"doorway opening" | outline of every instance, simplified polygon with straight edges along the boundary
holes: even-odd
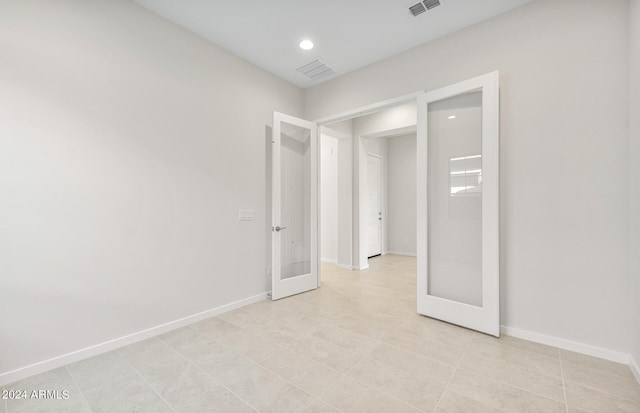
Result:
[[[320,262],[322,258],[321,233],[326,234],[326,247],[334,246],[324,260],[334,260],[338,269],[368,270],[370,257],[385,253],[389,242],[388,205],[388,138],[415,131],[415,184],[400,183],[397,187],[413,186],[415,195],[417,313],[499,336],[499,128],[498,71],[428,92],[420,92],[311,122],[274,112],[272,195],[273,299],[283,298],[319,287],[321,282]],[[288,170],[285,143],[292,137],[285,127],[288,123],[303,129],[305,149],[299,157],[310,172],[301,175],[309,190],[299,190],[298,185],[282,179],[282,171]],[[335,165],[335,173],[330,174],[332,200],[325,194],[324,204],[335,214],[323,220],[338,227],[322,227],[322,220],[318,213],[322,196],[319,190],[322,163]],[[291,236],[282,235],[289,222],[299,225],[295,217],[302,217],[305,238],[290,243]],[[287,257],[308,257],[310,265],[292,276],[287,276]],[[332,160],[321,160],[320,143],[326,136],[337,138],[335,142],[328,141],[328,155],[336,155]],[[291,213],[289,206],[298,209],[298,214]],[[302,252],[287,255],[288,250]]]
[[[370,113],[322,126],[320,130],[321,141],[320,158],[321,196],[321,231],[322,238],[320,255],[323,262],[334,264],[343,269],[366,270],[372,258],[391,254],[416,257],[416,149],[417,107],[414,98],[414,102],[404,102]]]

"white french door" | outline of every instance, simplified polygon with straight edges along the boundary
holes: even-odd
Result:
[[[280,113],[274,112],[272,141],[273,145],[272,196],[272,298],[274,300],[318,288],[318,145],[317,124]]]
[[[418,278],[418,313],[499,337],[499,94],[499,72],[494,72],[426,93],[418,97],[417,184],[418,207],[417,218]]]

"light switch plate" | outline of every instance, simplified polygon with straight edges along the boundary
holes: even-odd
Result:
[[[255,219],[255,210],[242,209],[240,210],[239,211],[239,220],[242,221],[254,221]]]

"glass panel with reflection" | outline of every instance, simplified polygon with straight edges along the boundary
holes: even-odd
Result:
[[[482,125],[482,93],[478,91],[428,104],[428,291],[430,295],[476,306],[482,306]]]
[[[287,228],[280,231],[281,255],[281,278],[286,279],[311,273],[311,227],[310,223],[311,203],[311,167],[310,130],[283,122],[281,126],[281,226]]]

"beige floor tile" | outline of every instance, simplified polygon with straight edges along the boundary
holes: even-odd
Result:
[[[616,375],[607,374],[597,370],[570,363],[563,363],[563,374],[566,382],[572,382],[618,396],[640,401],[640,386],[634,378],[628,378]]]
[[[507,361],[497,358],[487,358],[472,352],[467,352],[461,361],[460,367],[478,374],[495,379],[525,390],[544,396],[564,404],[564,391],[562,381],[560,377],[549,376],[529,370],[524,369]]]
[[[13,413],[90,413],[92,412],[87,402],[83,399],[70,399],[66,400],[54,399],[36,399],[34,400],[28,400],[29,403],[12,405],[10,412]]]
[[[226,387],[239,397],[260,411],[287,412],[300,410],[312,402],[313,396],[294,386],[274,373],[252,362],[247,363],[239,360],[229,360],[218,367],[216,378]]]
[[[379,362],[371,359],[365,359],[349,371],[348,375],[352,378],[370,388],[387,394],[390,396],[403,401],[421,410],[431,412],[435,407],[444,389],[444,385],[435,383],[412,375]]]
[[[451,346],[438,341],[436,337],[429,338],[421,337],[406,332],[398,331],[394,336],[386,340],[386,343],[403,349],[415,353],[445,362],[454,365],[458,363],[465,351],[464,347],[456,346]]]
[[[81,391],[86,392],[104,384],[112,382],[127,376],[135,375],[135,371],[118,352],[113,351],[67,365],[68,370],[75,380]]]
[[[338,327],[329,325],[319,325],[317,329],[311,334],[312,337],[321,339],[337,345],[342,348],[358,354],[362,356],[370,354],[376,347],[382,343],[381,341],[355,332]]]
[[[303,413],[340,413],[340,411],[332,406],[331,406],[322,400],[316,399],[311,405],[302,410]]]
[[[12,398],[5,400],[0,400],[0,412],[6,408],[12,412],[90,412],[89,408],[83,396],[77,387],[68,371],[64,366],[11,384],[6,386],[7,391],[15,391],[24,392],[25,398]],[[52,393],[46,394],[41,394],[40,391],[49,391]],[[64,399],[65,395],[64,391],[68,392],[68,399]]]
[[[438,405],[438,407],[435,413],[505,413],[504,411],[453,392],[446,389]]]
[[[123,378],[99,387],[85,393],[88,402],[91,408],[94,413],[122,413],[137,412],[160,413],[171,412],[172,410],[152,389],[143,379],[137,375],[129,376]]]
[[[387,344],[382,344],[371,353],[370,357],[385,364],[399,369],[415,376],[441,384],[446,384],[449,380],[455,370],[455,366],[451,364],[400,349]]]
[[[479,335],[473,337],[467,352],[480,355],[491,360],[500,360],[518,367],[561,379],[560,359],[543,356],[533,352],[522,350],[512,346],[502,345],[497,342],[488,341],[483,338],[479,338]]]
[[[174,359],[180,356],[168,344],[156,337],[155,337],[118,349],[117,351],[132,367],[138,370],[142,369],[164,360]]]
[[[276,301],[282,305],[280,306],[286,310],[298,313],[302,315],[310,318],[323,317],[330,316],[336,313],[335,309],[309,304],[303,301],[294,299],[294,297],[289,297],[284,299]]]
[[[200,346],[213,341],[213,340],[198,331],[191,326],[187,326],[179,329],[168,332],[157,337],[166,343],[179,353],[181,353],[190,348]]]
[[[583,410],[569,405],[568,408],[568,413],[590,413],[586,410]]]
[[[219,381],[223,377],[227,374],[234,374],[234,369],[238,366],[249,365],[254,362],[240,355],[221,344],[216,342],[194,346],[184,351],[184,356],[195,365]]]
[[[166,401],[174,407],[210,390],[218,385],[217,381],[188,361],[183,358],[178,358],[160,362],[139,371],[140,373],[153,389]]]
[[[526,412],[566,412],[565,405],[547,398],[514,387],[500,381],[490,379],[462,369],[458,369],[447,389],[471,399],[476,400],[496,408],[508,411],[525,413]]]
[[[255,361],[260,361],[268,357],[275,352],[281,351],[284,349],[275,343],[263,337],[252,334],[244,330],[240,330],[220,338],[217,341],[227,347],[231,350]]]
[[[397,320],[387,316],[380,316],[376,317],[372,314],[367,315],[367,314],[358,315],[356,311],[352,311],[344,313],[340,313],[332,317],[332,320],[328,320],[327,323],[338,326],[343,328],[369,337],[378,340],[384,340],[393,336],[398,327]]]
[[[280,337],[284,336],[289,337],[300,337],[313,333],[318,327],[318,322],[302,315],[302,318],[298,318],[288,321],[277,319],[266,320],[260,324],[249,326],[244,329],[253,334],[266,337]]]
[[[400,327],[400,331],[412,334],[421,338],[429,342],[435,341],[444,345],[459,348],[464,351],[469,343],[474,333],[473,331],[437,320],[422,316],[411,317],[407,320],[401,323]]]
[[[256,410],[234,395],[222,386],[219,385],[206,392],[197,394],[189,398],[182,404],[177,407],[176,411],[181,413],[225,412],[242,413],[256,412]]]
[[[634,376],[627,364],[617,363],[583,354],[573,352],[565,350],[559,350],[560,355],[563,363],[569,363],[601,371],[606,373],[628,378],[634,378]]]
[[[559,356],[559,349],[557,348],[509,336],[503,335],[499,338],[477,332],[474,338],[478,340],[484,340],[495,344],[507,346],[531,352],[551,358],[557,359]]]
[[[289,343],[285,343],[286,347],[319,363],[325,366],[338,371],[343,372],[347,371],[357,363],[361,359],[361,355],[350,351],[330,342],[309,336],[297,339],[293,339]]]
[[[591,388],[587,387],[571,382],[566,382],[565,385],[567,396],[567,401],[570,406],[592,413],[635,413],[640,412],[640,399],[632,400],[619,397]]]
[[[324,390],[335,382],[342,375],[337,371],[326,367],[306,357],[287,350],[283,350],[271,354],[271,356],[259,362],[260,365],[277,374],[303,390],[315,396],[319,396]]]
[[[216,339],[239,330],[239,327],[224,320],[218,317],[213,317],[201,321],[196,323],[192,326],[195,330],[213,339]]]
[[[409,405],[385,395],[375,390],[370,389],[347,377],[343,377],[335,384],[326,391],[321,397],[324,401],[346,413],[360,413],[364,412],[371,413],[418,412],[420,411]]]

